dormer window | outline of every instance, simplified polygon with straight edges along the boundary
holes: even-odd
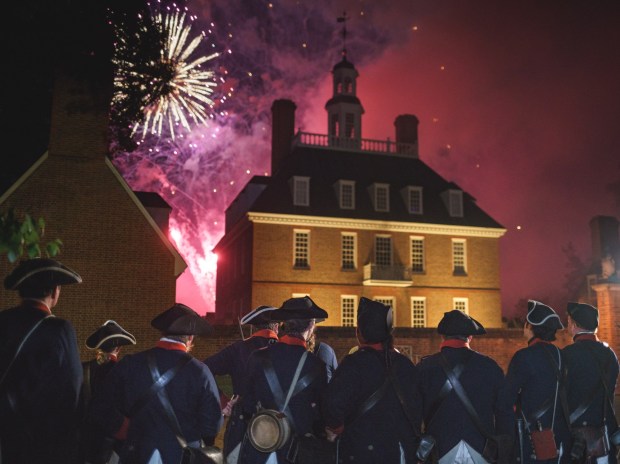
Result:
[[[382,212],[388,212],[390,207],[389,196],[389,184],[374,183],[371,189],[375,211]]]
[[[336,185],[338,198],[339,202],[339,207],[342,209],[355,209],[355,181],[347,180],[339,180]]]
[[[449,212],[450,216],[455,217],[463,217],[463,192],[460,190],[448,190],[448,204]]]
[[[412,186],[408,186],[406,192],[406,201],[409,214],[423,214],[423,204],[422,187]]]
[[[292,180],[293,194],[293,201],[294,205],[299,206],[309,206],[310,203],[309,198],[309,189],[310,177],[293,176]]]

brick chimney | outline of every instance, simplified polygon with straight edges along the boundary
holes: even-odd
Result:
[[[272,176],[277,170],[281,161],[289,154],[294,133],[295,119],[295,114],[296,106],[293,101],[285,99],[274,100],[271,110],[272,112],[272,146],[271,169]]]
[[[107,93],[87,79],[73,76],[70,72],[58,70],[55,75],[52,105],[49,151],[50,155],[86,157],[102,157],[108,155],[108,146],[107,135],[109,123],[109,108],[110,100],[104,97]]]
[[[396,131],[397,152],[410,155],[417,158],[418,156],[418,127],[419,121],[416,116],[408,114],[400,115],[396,118],[394,123]]]

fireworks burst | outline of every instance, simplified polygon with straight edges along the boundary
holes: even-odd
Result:
[[[140,25],[137,34],[128,34],[121,25],[116,28],[117,39],[113,61],[116,67],[113,105],[121,120],[132,121],[132,136],[140,131],[143,139],[150,133],[160,136],[165,129],[171,139],[175,139],[175,128],[180,124],[190,132],[190,123],[205,123],[209,117],[208,108],[213,108],[214,102],[210,97],[216,84],[214,71],[202,69],[202,65],[220,54],[198,55],[198,48],[206,35],[200,33],[190,40],[192,26],[186,19],[188,15],[179,11],[166,13],[159,12],[150,17],[139,16]]]

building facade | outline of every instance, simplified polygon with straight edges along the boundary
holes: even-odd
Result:
[[[393,306],[395,313],[395,325],[402,327],[436,327],[444,312],[455,308],[467,312],[488,327],[501,327],[499,260],[499,239],[506,230],[477,206],[475,199],[431,169],[418,157],[418,119],[412,115],[400,115],[395,120],[396,142],[362,139],[361,125],[363,108],[357,94],[357,70],[345,57],[333,69],[333,96],[325,105],[328,116],[328,134],[295,133],[295,104],[288,100],[275,101],[272,108],[272,176],[255,176],[227,209],[225,235],[215,248],[218,258],[216,293],[216,318],[223,323],[233,323],[250,309],[261,304],[278,305],[291,296],[309,295],[331,315],[324,325],[351,326],[355,324],[359,297],[375,299]]]

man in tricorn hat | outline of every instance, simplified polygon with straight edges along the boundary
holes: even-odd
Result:
[[[247,387],[242,393],[242,406],[244,415],[250,418],[259,407],[276,410],[284,413],[292,426],[293,435],[301,436],[322,429],[320,410],[320,399],[327,382],[325,364],[313,354],[307,351],[307,342],[315,327],[315,319],[327,318],[327,313],[306,296],[301,298],[292,298],[284,302],[280,308],[268,314],[271,320],[284,322],[283,330],[285,334],[277,342],[252,353],[248,361],[248,378]],[[295,445],[292,437],[279,449],[273,453],[259,451],[247,440],[243,441],[239,462],[246,464],[262,464],[266,462],[288,463],[287,457]],[[287,405],[285,399],[290,391],[290,398]]]
[[[345,357],[328,386],[324,408],[325,421],[330,439],[340,436],[340,455],[344,462],[354,462],[360,464],[387,463],[416,463],[417,438],[420,434],[421,413],[419,401],[414,387],[417,381],[417,369],[408,358],[394,350],[392,334],[392,307],[362,297],[358,305],[357,336],[360,348],[355,352]]]
[[[516,352],[509,365],[507,377],[511,401],[515,408],[518,427],[517,455],[522,463],[532,464],[537,463],[559,463],[570,462],[569,449],[570,435],[562,405],[563,384],[562,373],[564,366],[559,348],[552,343],[556,338],[556,332],[564,328],[559,317],[552,308],[538,301],[528,300],[526,320],[523,330],[528,346]]]
[[[566,371],[568,410],[572,439],[571,458],[578,463],[616,462],[614,442],[619,443],[616,438],[618,427],[614,411],[614,393],[619,372],[618,360],[615,353],[606,343],[599,340],[597,336],[599,321],[599,314],[596,308],[584,303],[571,303],[567,304],[568,322],[568,329],[572,336],[574,343],[565,347],[563,353]]]
[[[34,258],[20,263],[4,280],[4,288],[17,291],[21,299],[19,306],[0,312],[0,434],[1,462],[14,464],[47,463],[64,463],[74,454],[77,448],[75,439],[78,399],[82,378],[82,373],[75,331],[72,325],[67,321],[52,315],[52,310],[59,300],[61,286],[82,282],[81,277],[73,270],[52,259]]]
[[[122,346],[135,345],[136,341],[135,337],[113,320],[109,320],[90,334],[86,341],[86,347],[90,350],[96,351],[95,359],[82,363],[84,379],[80,396],[80,413],[83,423],[81,428],[80,447],[81,462],[95,462],[98,455],[101,451],[101,447],[106,444],[101,442],[102,434],[95,426],[86,420],[86,415],[90,401],[104,383],[107,376],[119,360],[120,351]]]
[[[493,359],[471,350],[470,345],[473,336],[485,334],[486,330],[479,322],[458,310],[453,310],[445,313],[437,328],[438,333],[444,336],[440,352],[423,358],[418,365],[420,380],[418,384],[423,403],[423,414],[426,433],[435,437],[437,454],[440,464],[483,464],[497,459],[498,463],[509,463],[515,424],[513,411],[508,396],[503,371]],[[493,446],[499,452],[492,452]],[[492,441],[491,437],[500,437]]]
[[[198,447],[202,443],[212,445],[221,426],[221,412],[217,388],[212,374],[205,365],[188,354],[196,336],[205,336],[210,328],[208,322],[187,306],[178,303],[153,319],[151,325],[163,334],[155,347],[139,353],[125,356],[114,368],[107,378],[99,393],[92,399],[88,419],[101,426],[108,435],[124,441],[120,456],[121,462],[135,463],[145,463],[152,459],[167,463],[181,463],[182,448],[166,411],[168,403],[180,426],[183,440],[193,447]]]
[[[237,341],[211,356],[204,361],[214,375],[230,375],[232,381],[233,397],[225,409],[229,417],[224,438],[224,454],[229,462],[235,462],[239,451],[239,446],[245,433],[246,419],[243,415],[239,403],[239,396],[247,380],[247,362],[251,353],[272,343],[278,342],[278,335],[279,323],[269,319],[269,314],[277,308],[261,305],[240,319],[240,325],[251,325],[254,329],[250,337],[246,339]]]

